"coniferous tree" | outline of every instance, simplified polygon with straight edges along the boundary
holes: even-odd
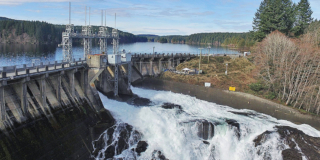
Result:
[[[267,5],[267,0],[263,0],[260,5],[260,6],[255,14],[255,16],[253,20],[253,30],[255,33],[254,37],[257,39],[263,39],[266,35],[263,31],[264,26],[264,22],[261,20],[261,16],[263,16],[264,11]]]
[[[260,41],[268,34],[276,30],[285,30],[285,24],[283,18],[285,14],[284,10],[284,6],[282,2],[282,0],[264,0],[257,11],[256,16],[254,19],[253,23],[253,27],[256,32],[255,37],[258,41]]]
[[[296,10],[296,20],[295,25],[293,29],[293,31],[296,36],[300,35],[304,33],[304,30],[306,30],[308,26],[312,21],[312,16],[311,18],[313,11],[311,9],[310,4],[308,0],[301,0],[298,4]]]
[[[281,30],[280,31],[288,35],[292,29],[295,21],[296,5],[290,0],[283,0],[284,7],[283,9],[285,13],[283,19],[285,25],[285,29]]]
[[[256,40],[260,41],[268,34],[276,30],[277,30],[288,35],[292,32],[296,35],[302,34],[312,20],[311,16],[312,12],[308,0],[301,0],[298,5],[293,4],[291,0],[263,0],[260,5],[259,9],[257,11],[253,20],[253,31],[255,32],[254,36]]]

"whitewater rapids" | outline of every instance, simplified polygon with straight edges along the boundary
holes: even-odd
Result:
[[[134,130],[142,134],[136,135],[131,135],[128,142],[129,148],[119,153],[115,154],[114,158],[135,159],[153,159],[155,151],[160,151],[167,159],[174,160],[209,160],[213,159],[218,160],[239,160],[262,159],[268,158],[278,160],[282,159],[281,151],[290,147],[280,139],[280,135],[277,132],[271,133],[264,143],[255,147],[254,139],[266,131],[274,131],[276,126],[288,126],[299,129],[309,136],[316,137],[320,137],[320,132],[308,125],[297,125],[285,120],[278,120],[270,116],[246,109],[240,110],[205,101],[186,95],[163,91],[150,90],[132,87],[132,92],[140,97],[149,99],[153,103],[149,106],[136,106],[110,99],[102,94],[100,96],[105,108],[110,111],[113,116],[118,122],[114,127],[115,130],[113,134],[118,135],[117,131],[119,127],[126,123],[132,126]],[[202,138],[197,135],[197,121],[205,120],[214,125],[214,134],[207,139]],[[132,148],[136,147],[139,140],[147,141],[148,145],[147,149],[138,156],[131,152]],[[165,109],[161,107],[165,103],[170,103],[182,106],[182,111],[176,108],[172,109]],[[234,120],[240,125],[238,129],[227,124],[226,120]],[[108,146],[107,144],[100,152],[96,159],[104,159],[104,152]],[[105,135],[106,143],[110,137]],[[241,114],[234,114],[237,113],[244,113],[247,115]]]

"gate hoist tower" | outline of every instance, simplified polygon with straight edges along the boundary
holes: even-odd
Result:
[[[75,59],[74,58],[72,50],[72,39],[75,38],[83,39],[84,51],[84,57],[86,60],[88,55],[92,54],[92,39],[99,39],[100,45],[100,53],[103,54],[107,54],[107,40],[110,36],[107,31],[107,27],[102,24],[99,28],[99,30],[98,34],[94,34],[92,31],[93,27],[89,24],[90,25],[86,25],[86,17],[85,20],[85,26],[82,27],[82,29],[81,33],[76,32],[75,34],[74,30],[74,26],[71,22],[71,3],[69,3],[69,23],[66,27],[66,31],[62,33],[62,43],[58,45],[63,47],[63,61],[66,62],[71,62]],[[90,14],[89,12],[89,16],[90,18]],[[87,12],[87,7],[86,10]]]
[[[85,12],[86,16],[85,21],[85,26],[82,27],[81,33],[74,32],[74,26],[71,22],[71,3],[69,3],[69,23],[66,27],[66,31],[62,33],[62,43],[58,45],[63,47],[63,61],[71,63],[74,59],[72,49],[72,38],[78,38],[83,39],[84,51],[84,57],[87,61],[88,56],[92,54],[92,39],[99,38],[100,50],[100,54],[105,56],[100,56],[100,63],[102,59],[107,61],[107,65],[111,65],[114,66],[114,86],[113,90],[115,96],[118,96],[119,72],[119,66],[126,64],[127,66],[127,77],[128,81],[127,86],[128,84],[127,90],[130,90],[132,66],[131,61],[131,53],[126,53],[125,50],[119,52],[119,33],[117,29],[113,29],[111,35],[107,32],[106,22],[104,27],[103,24],[103,10],[102,13],[102,21],[98,34],[92,32],[93,27],[90,24],[90,7],[89,10],[89,25],[86,24],[87,13],[87,7]],[[107,54],[107,38],[113,38],[113,54]],[[107,67],[104,65],[99,65],[99,69]],[[99,76],[98,74],[94,77]],[[98,73],[101,74],[102,72]],[[104,58],[107,57],[107,59]],[[106,18],[106,13],[105,16]]]
[[[130,90],[131,80],[132,67],[131,62],[131,53],[126,53],[123,49],[120,53],[119,51],[119,33],[117,29],[113,29],[112,31],[113,45],[113,54],[109,54],[108,57],[108,61],[109,65],[113,65],[114,67],[114,95],[117,96],[118,94],[118,86],[119,78],[118,80],[119,74],[119,65],[127,64],[127,74],[128,84],[127,90]]]

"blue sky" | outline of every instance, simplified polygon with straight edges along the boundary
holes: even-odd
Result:
[[[262,0],[171,0],[92,0],[72,0],[72,23],[76,25],[85,25],[85,6],[91,7],[91,25],[101,25],[101,10],[106,10],[107,14],[107,26],[114,27],[114,14],[117,13],[117,28],[135,34],[179,35],[187,35],[195,33],[210,32],[245,32],[252,29],[252,21],[255,13]],[[44,21],[55,24],[68,24],[68,3],[70,0],[0,0],[0,16],[22,20],[35,20]],[[309,0],[313,13],[314,18],[320,19],[320,0]],[[294,3],[300,0],[293,0]]]

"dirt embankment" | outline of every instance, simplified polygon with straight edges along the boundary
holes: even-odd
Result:
[[[16,35],[16,32],[14,28],[13,30],[9,32],[5,30],[2,30],[0,35],[0,43],[12,43],[27,44],[25,43],[31,44],[35,44],[39,43],[36,39],[35,37],[31,37],[26,33],[21,34],[23,35]]]

